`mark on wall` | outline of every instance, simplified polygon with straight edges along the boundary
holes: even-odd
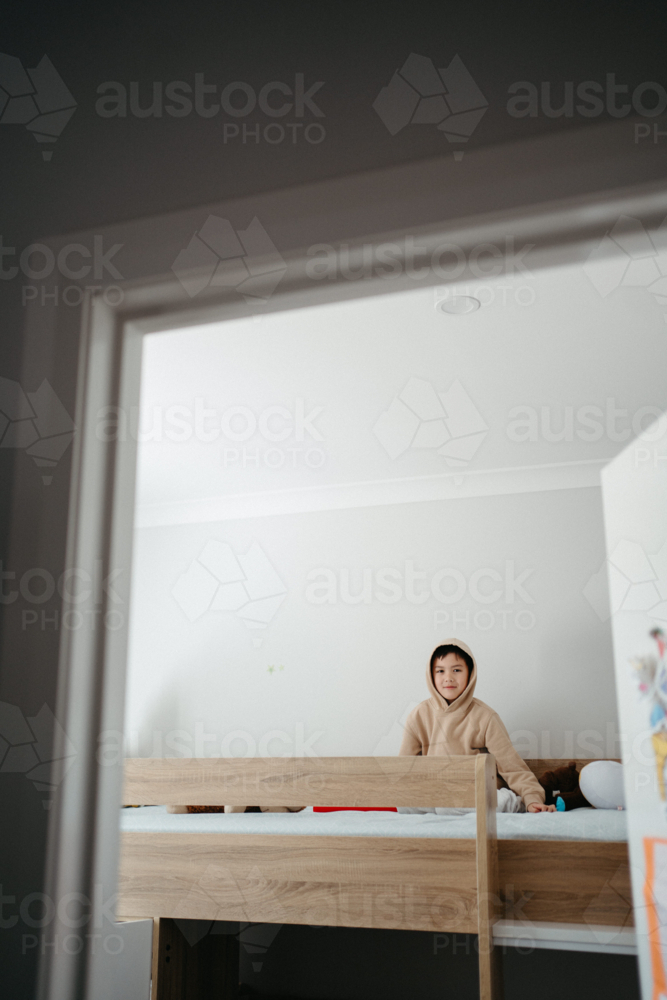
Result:
[[[235,554],[228,543],[215,539],[209,539],[198,556],[178,579],[172,589],[172,595],[190,622],[194,622],[210,611],[232,612],[251,630],[264,629],[274,617],[286,596],[287,588],[259,544],[255,540],[245,554]],[[257,638],[253,644],[260,645],[261,639]]]

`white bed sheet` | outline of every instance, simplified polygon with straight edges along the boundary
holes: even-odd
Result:
[[[395,837],[450,838],[473,838],[475,834],[475,811],[447,816],[429,814],[403,815],[395,813],[357,812],[313,813],[312,808],[296,813],[202,814],[169,814],[164,805],[121,809],[120,828],[124,832],[214,833]],[[497,814],[498,839],[627,841],[626,813],[622,811],[581,808],[562,813],[522,814]]]

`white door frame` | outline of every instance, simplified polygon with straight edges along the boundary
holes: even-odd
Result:
[[[448,157],[259,196],[110,228],[109,234],[131,248],[131,272],[121,284],[123,301],[114,306],[103,290],[86,297],[81,317],[75,446],[70,495],[67,567],[90,570],[101,560],[103,574],[122,566],[124,580],[115,588],[128,608],[136,454],[134,441],[101,441],[97,431],[101,408],[138,406],[142,335],[160,330],[406,289],[448,283],[432,270],[433,252],[446,243],[458,246],[467,264],[455,281],[474,280],[468,269],[471,249],[484,243],[503,248],[508,236],[518,245],[533,243],[530,268],[582,261],[621,215],[630,215],[652,229],[667,215],[667,172],[661,147],[636,147],[626,121],[505,146],[467,152],[457,164]],[[121,797],[122,765],[97,761],[99,733],[123,729],[128,616],[118,629],[93,627],[99,607],[91,599],[76,606],[80,612],[91,611],[89,626],[61,633],[57,717],[78,752],[76,762],[64,780],[50,816],[47,893],[55,900],[75,891],[90,900],[101,885],[105,900],[115,891],[119,843],[117,812]],[[191,300],[167,265],[211,213],[242,229],[257,215],[285,260],[287,270],[271,298],[260,307],[248,305],[233,289],[206,288]],[[333,280],[317,281],[309,275],[313,244],[328,244],[338,256],[344,243],[363,259],[363,247],[391,243],[404,247],[410,238],[414,246],[413,266],[427,269],[420,279],[402,271],[391,278],[371,277],[347,280],[338,266]],[[86,949],[78,955],[59,947],[48,949],[40,973],[40,1000],[113,997],[100,987],[101,965]],[[101,613],[114,610],[111,596],[106,594]],[[71,929],[58,923],[56,932],[62,941]],[[54,249],[66,243],[64,239],[50,242]]]

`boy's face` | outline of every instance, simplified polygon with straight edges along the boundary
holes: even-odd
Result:
[[[447,701],[451,702],[460,696],[467,686],[468,680],[468,667],[462,658],[457,653],[449,653],[444,657],[436,659],[433,666],[433,678],[436,689]]]

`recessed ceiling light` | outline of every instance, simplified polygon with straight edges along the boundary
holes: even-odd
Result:
[[[453,315],[463,315],[474,312],[479,309],[481,305],[481,301],[475,297],[464,295],[456,295],[443,299],[438,303],[437,308],[442,312]]]

